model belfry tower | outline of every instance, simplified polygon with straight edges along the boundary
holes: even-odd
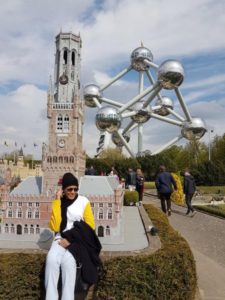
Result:
[[[84,116],[83,104],[80,97],[80,64],[81,40],[80,36],[75,35],[71,33],[61,33],[56,36],[56,48],[54,74],[54,86],[50,80],[47,105],[47,116],[49,120],[48,137],[48,145],[43,144],[42,155],[43,183],[43,193],[50,195],[54,193],[59,179],[66,172],[70,172],[79,178],[84,175],[85,163],[85,154],[82,147],[82,131]]]

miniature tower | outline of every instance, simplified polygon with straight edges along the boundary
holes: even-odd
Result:
[[[48,145],[43,144],[42,153],[42,165],[43,177],[42,194],[52,195],[55,191],[59,179],[64,173],[69,172],[73,173],[76,177],[80,178],[84,174],[85,166],[85,153],[82,148],[82,130],[84,118],[84,108],[80,96],[80,64],[81,40],[80,36],[75,35],[71,33],[59,33],[56,37],[56,48],[54,74],[54,86],[52,86],[52,80],[50,79],[47,101],[47,116],[49,120],[48,137]]]

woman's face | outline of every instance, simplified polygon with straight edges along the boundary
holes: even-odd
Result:
[[[73,185],[71,186],[69,186],[64,189],[64,193],[67,199],[72,200],[74,199],[77,194],[78,188],[77,186]]]

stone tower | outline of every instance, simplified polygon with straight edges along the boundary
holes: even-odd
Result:
[[[82,42],[80,36],[69,33],[59,33],[56,37],[56,48],[54,74],[54,85],[52,85],[52,80],[50,79],[47,101],[47,116],[49,120],[48,135],[48,145],[43,144],[42,153],[42,168],[43,174],[42,193],[50,196],[55,193],[57,183],[65,172],[70,172],[79,178],[84,175],[85,165],[85,153],[82,147],[82,139],[83,133],[82,131],[84,119],[84,106],[80,96],[80,72],[81,52]]]

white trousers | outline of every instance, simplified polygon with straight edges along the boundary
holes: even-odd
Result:
[[[61,266],[62,278],[62,296],[61,300],[75,300],[75,294],[74,289],[75,291],[76,269],[76,261],[72,254],[67,250],[58,244],[57,240],[52,243],[50,250],[47,255],[46,261],[45,276],[46,300],[58,300],[59,294],[58,296],[58,291],[57,287],[59,278],[60,270]]]

